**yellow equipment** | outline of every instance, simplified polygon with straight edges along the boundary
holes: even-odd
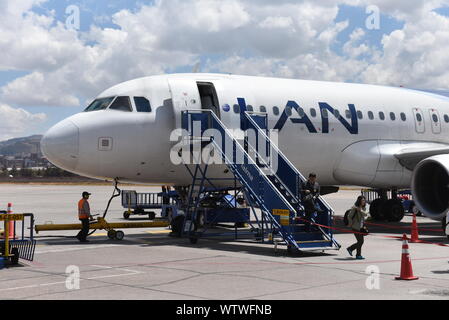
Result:
[[[12,221],[23,221],[24,219],[24,215],[22,214],[0,214],[0,221],[4,221],[4,243],[3,250],[0,250],[0,258],[1,258],[10,262],[13,264],[17,264],[18,263],[19,255],[17,251],[12,255],[10,251],[10,247],[9,230],[10,226],[9,222]]]
[[[114,230],[118,228],[122,229],[137,228],[154,228],[167,227],[171,224],[166,219],[147,222],[126,222],[108,223],[103,217],[98,217],[96,222],[90,223],[89,229],[93,230],[95,229],[100,230],[104,230],[108,231],[108,237],[111,239],[121,240],[125,237],[123,231]],[[73,230],[81,230],[82,226],[81,224],[44,224],[42,225],[36,225],[35,228],[36,233],[39,233],[41,231],[50,231]]]

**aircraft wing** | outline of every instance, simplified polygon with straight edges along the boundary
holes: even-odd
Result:
[[[429,157],[437,155],[445,154],[449,154],[449,145],[436,143],[430,143],[424,144],[420,143],[419,146],[410,145],[394,154],[395,157],[399,160],[400,164],[410,170],[413,170],[416,165],[421,161]]]

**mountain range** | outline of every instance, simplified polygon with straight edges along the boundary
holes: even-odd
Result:
[[[0,155],[11,156],[17,155],[23,153],[40,153],[40,141],[43,135],[33,135],[28,137],[15,138],[8,140],[0,142]]]

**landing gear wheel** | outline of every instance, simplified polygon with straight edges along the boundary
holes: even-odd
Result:
[[[191,244],[197,244],[198,240],[198,238],[194,237],[190,237],[189,239]]]
[[[288,255],[293,255],[294,251],[292,246],[290,245],[287,246],[287,251]]]
[[[370,205],[369,211],[371,216],[374,220],[381,221],[385,219],[385,217],[383,213],[383,205],[382,207],[383,202],[382,199],[378,198],[379,199],[375,199]]]
[[[18,248],[12,248],[11,253],[12,254],[11,261],[12,265],[17,265],[19,262],[19,253]]]
[[[109,239],[115,239],[116,237],[116,233],[118,233],[114,230],[109,230],[107,234],[107,235]]]
[[[120,241],[123,240],[124,236],[124,232],[119,230],[120,231],[116,231],[115,238],[115,239]]]
[[[149,212],[148,214],[149,220],[154,220],[156,216],[156,213],[154,212]]]
[[[422,216],[422,213],[421,212],[415,204],[412,204],[411,212],[417,216]]]
[[[123,215],[124,219],[129,219],[130,215],[130,212],[126,211],[124,211]]]
[[[401,201],[397,199],[391,199],[387,201],[386,201],[382,207],[382,211],[386,213],[386,219],[391,222],[397,222],[401,221],[404,216],[405,211]]]

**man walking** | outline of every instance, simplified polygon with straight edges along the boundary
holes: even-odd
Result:
[[[320,187],[317,181],[317,177],[315,173],[310,173],[307,181],[302,184],[301,189],[303,203],[305,211],[305,231],[310,233],[311,229],[311,225],[310,221],[314,218],[315,212],[319,213],[324,212],[315,204],[315,198],[320,195]]]
[[[86,239],[89,231],[89,220],[92,220],[93,218],[90,212],[90,206],[88,201],[89,197],[91,194],[87,192],[83,192],[82,194],[82,198],[78,203],[78,217],[82,224],[82,228],[80,232],[76,236],[78,240],[82,243],[90,242]]]

